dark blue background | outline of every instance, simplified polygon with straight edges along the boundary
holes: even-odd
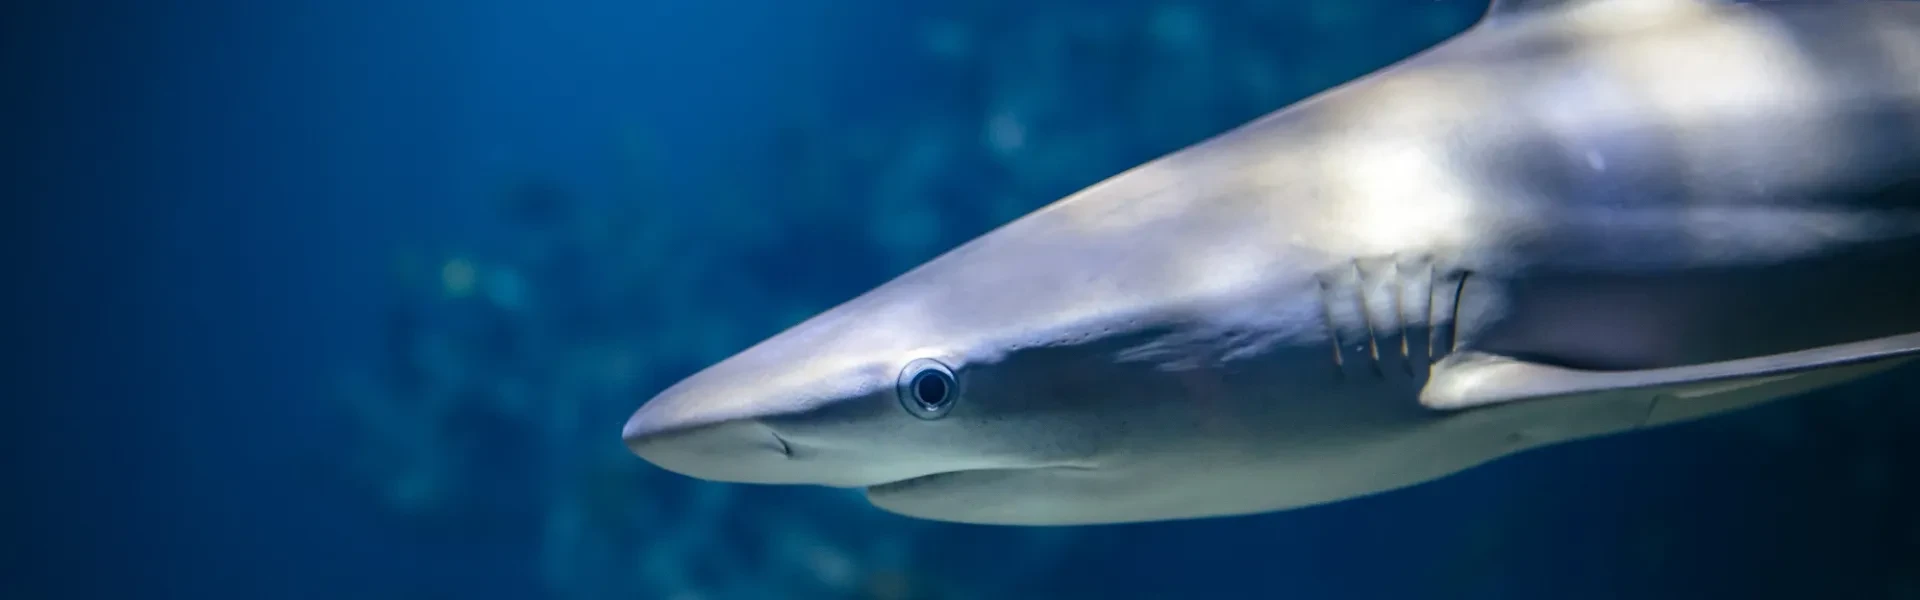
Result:
[[[997,76],[924,59],[920,25],[933,14],[1017,30],[1032,11],[1069,24],[1076,15],[1137,14],[1146,3],[1048,2],[1044,10],[1011,3],[781,2],[217,2],[73,2],[3,9],[8,164],[6,217],[18,321],[8,325],[20,395],[6,399],[9,426],[5,598],[272,598],[621,597],[618,587],[576,577],[562,591],[541,575],[538,504],[489,514],[486,526],[432,524],[382,505],[344,462],[361,424],[337,410],[337,380],[387,353],[383,324],[408,292],[393,275],[401,256],[512,255],[527,233],[498,215],[499,195],[528,179],[557,182],[590,213],[624,202],[634,160],[648,161],[655,204],[708,203],[724,181],[779,179],[780,158],[765,154],[800,119],[813,146],[858,144],[854,132],[896,129],[889,124],[977,119],[983,101],[970,81]],[[1913,369],[1899,375],[1700,424],[1534,452],[1428,486],[1342,504],[1262,517],[1076,530],[1034,570],[994,564],[1024,539],[1002,528],[941,527],[911,549],[932,581],[1021,573],[1008,592],[1025,597],[1895,597],[1920,595],[1920,525],[1916,521]],[[1315,11],[1258,2],[1204,2],[1249,53],[1285,49],[1283,87],[1268,97],[1220,98],[1135,129],[1143,111],[1102,88],[1180,94],[1177,72],[1096,58],[1075,69],[1089,80],[1050,82],[1121,136],[1105,152],[1032,178],[977,160],[946,175],[1032,206],[1398,58],[1472,22],[1473,3],[1375,0],[1348,17],[1302,24]],[[751,240],[721,229],[685,258],[712,270],[761,269],[768,301],[736,296],[710,305],[717,318],[743,324],[720,344],[738,348],[806,312],[826,307],[1004,219],[1003,215],[939,204],[948,224],[923,248],[873,260],[873,246],[823,247],[817,240],[858,235],[859,202],[770,183],[764,206],[809,202],[798,224],[818,234]],[[657,362],[629,398],[589,409],[611,446],[624,410],[699,363],[688,359]],[[720,541],[757,553],[765,536],[747,529]],[[817,516],[822,528],[856,527],[838,504]],[[920,525],[881,516],[871,536]],[[780,490],[754,490],[745,502],[786,503]],[[681,495],[695,484],[648,478]]]

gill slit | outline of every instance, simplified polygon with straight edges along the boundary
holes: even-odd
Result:
[[[1389,285],[1392,298],[1393,310],[1398,327],[1399,352],[1401,364],[1406,375],[1410,377],[1415,376],[1409,344],[1409,330],[1410,325],[1407,321],[1407,313],[1405,309],[1405,298],[1407,292],[1402,285]],[[1396,283],[1403,281],[1398,261],[1390,263],[1390,281]]]
[[[1322,305],[1322,316],[1332,351],[1332,364],[1336,379],[1345,381],[1360,377],[1359,364],[1349,359],[1348,353],[1366,353],[1373,378],[1422,382],[1430,375],[1433,364],[1454,350],[1457,340],[1457,315],[1468,272],[1441,264],[1429,257],[1420,257],[1404,265],[1392,255],[1381,260],[1352,259],[1315,277]],[[1398,354],[1391,349],[1392,339],[1382,339],[1383,333],[1398,337]],[[1368,338],[1363,350],[1355,337],[1363,335]],[[1399,359],[1399,370],[1382,363]]]
[[[1369,286],[1364,272],[1360,269],[1359,260],[1354,260],[1350,266],[1357,284],[1355,296],[1358,301],[1361,316],[1367,330],[1367,346],[1370,359],[1370,366],[1376,377],[1384,377],[1385,373],[1381,365],[1381,359],[1379,347],[1379,334],[1368,301]]]
[[[1430,287],[1433,294],[1438,294],[1438,298],[1430,297],[1428,321],[1428,361],[1430,365],[1453,351],[1457,342],[1457,329],[1458,311],[1466,280],[1471,273],[1464,271],[1450,271],[1443,278],[1435,277],[1439,274],[1430,274],[1434,279]]]
[[[1331,343],[1335,379],[1344,379],[1345,364],[1344,352],[1339,323],[1334,312],[1332,287],[1325,276],[1316,278],[1321,297],[1322,313]]]

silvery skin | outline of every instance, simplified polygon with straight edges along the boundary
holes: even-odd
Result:
[[[1111,178],[1019,219],[673,385],[640,407],[623,430],[631,451],[662,468],[712,481],[864,488],[874,506],[909,516],[957,522],[1038,525],[1134,522],[1248,514],[1338,501],[1432,480],[1529,448],[1705,417],[1891,369],[1920,350],[1920,2],[1730,4],[1703,0],[1536,0],[1496,3],[1476,27],[1417,56]]]

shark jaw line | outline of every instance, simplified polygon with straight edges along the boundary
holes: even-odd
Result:
[[[1018,467],[993,467],[955,470],[931,473],[894,481],[865,486],[865,490],[869,497],[882,497],[910,492],[973,476],[1008,473],[1038,471],[1083,472],[1098,471],[1096,467],[1090,465],[1077,463],[1057,463]]]

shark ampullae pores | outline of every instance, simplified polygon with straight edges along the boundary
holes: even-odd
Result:
[[[623,431],[635,454],[668,470],[713,481],[863,487],[874,506],[911,516],[961,522],[1039,525],[1149,521],[1254,513],[1336,501],[1436,479],[1529,448],[1707,416],[1861,377],[1920,355],[1920,2],[1727,3],[1704,0],[1498,0],[1472,29],[1404,61],[1108,179],[995,230],[678,383],[639,407]]]

